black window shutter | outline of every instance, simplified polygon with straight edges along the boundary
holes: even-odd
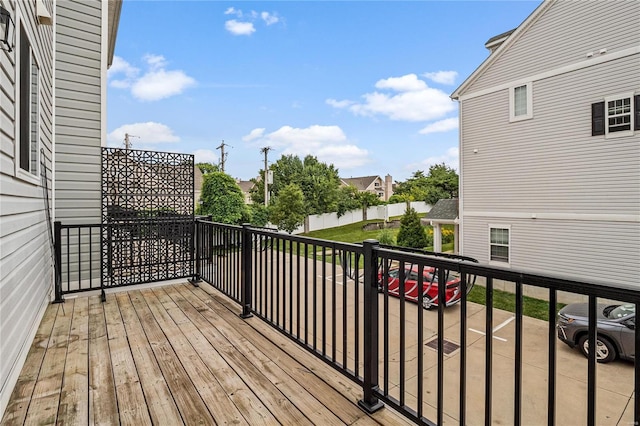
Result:
[[[640,95],[635,95],[634,98],[634,130],[640,130]]]
[[[604,121],[605,117],[605,101],[592,104],[592,136],[604,135],[605,133]]]

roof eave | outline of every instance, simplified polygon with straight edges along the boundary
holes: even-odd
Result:
[[[459,100],[460,96],[464,94],[465,91],[491,64],[497,60],[508,47],[516,41],[520,36],[532,23],[536,21],[541,14],[556,0],[544,0],[507,38],[500,46],[483,61],[480,65],[449,97],[453,100]]]
[[[113,61],[115,49],[118,28],[120,16],[122,5],[122,0],[108,0],[108,52],[107,67],[110,67]]]

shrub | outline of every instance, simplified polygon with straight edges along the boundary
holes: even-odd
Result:
[[[423,227],[420,222],[420,219],[416,211],[412,208],[408,208],[405,212],[401,219],[400,229],[397,236],[397,243],[399,246],[415,248],[425,248],[428,244],[427,236]]]
[[[383,229],[378,235],[378,240],[380,244],[387,245],[395,245],[395,239],[394,232],[390,229]]]

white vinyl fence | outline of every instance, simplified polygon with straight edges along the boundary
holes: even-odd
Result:
[[[347,212],[339,218],[336,213],[327,213],[319,215],[308,216],[306,221],[307,227],[303,225],[292,233],[295,234],[336,227],[358,222],[364,221],[362,209],[358,209]],[[369,207],[367,210],[367,220],[376,219],[386,221],[391,217],[399,216],[403,215],[407,208],[406,203],[400,203]],[[411,207],[419,213],[427,213],[432,207],[424,202],[410,202]]]

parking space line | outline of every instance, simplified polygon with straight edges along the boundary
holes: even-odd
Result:
[[[515,319],[515,316],[509,318],[494,328],[493,328],[492,332],[494,333],[507,325]],[[486,333],[472,328],[469,328],[469,330],[482,335],[486,335]],[[500,336],[492,336],[494,339],[499,340],[507,343],[507,339],[499,337]]]

